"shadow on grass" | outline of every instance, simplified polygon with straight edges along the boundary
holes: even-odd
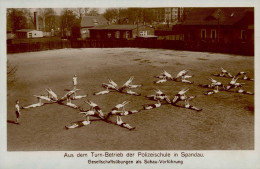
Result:
[[[253,113],[254,113],[254,106],[245,106],[244,108],[249,111]]]
[[[15,124],[18,125],[18,123],[16,123],[16,122],[11,120],[7,120],[7,123]]]
[[[198,60],[205,60],[205,61],[210,59],[200,58],[198,58]]]
[[[177,62],[176,65],[184,65],[184,64]]]
[[[159,62],[162,64],[167,64],[169,62]]]

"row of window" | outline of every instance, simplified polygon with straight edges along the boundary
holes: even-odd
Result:
[[[142,36],[147,36],[147,31],[140,31],[139,34],[139,36],[144,37]],[[127,31],[126,30],[125,35],[126,36],[122,37],[127,39],[130,38],[130,33],[131,32]],[[120,37],[120,31],[116,31],[115,34],[115,38],[119,39]],[[111,38],[113,36],[111,35],[113,34],[109,33],[107,34],[108,38]]]
[[[204,40],[206,39],[206,31],[207,30],[203,29],[201,31],[201,39]],[[216,31],[217,30],[213,29],[211,31],[211,39],[216,39]]]
[[[217,36],[216,30],[214,29],[212,29],[211,32],[211,39],[215,40]],[[206,39],[206,34],[207,36],[206,31],[206,29],[202,29],[201,32],[201,39],[204,40]],[[246,31],[245,30],[241,30],[241,40],[244,41],[246,40]]]
[[[120,31],[116,31],[115,34],[115,38],[119,39],[120,37]],[[125,37],[123,38],[127,38],[125,39],[130,38],[130,32],[128,31],[125,32]],[[108,38],[111,38],[111,33],[108,33]]]

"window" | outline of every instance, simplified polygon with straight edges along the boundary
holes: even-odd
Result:
[[[119,39],[120,37],[120,31],[116,31],[115,36],[115,38]]]
[[[139,34],[140,37],[147,36],[147,31],[140,31]]]
[[[211,30],[211,37],[214,41],[216,38],[216,30]]]
[[[98,25],[98,21],[95,19],[91,20],[93,21],[94,25]]]
[[[180,40],[184,40],[184,34],[181,34],[180,36]]]
[[[29,33],[29,38],[32,38],[32,33]]]
[[[126,39],[130,38],[130,34],[129,31],[126,31],[125,37]]]
[[[85,34],[86,32],[86,37],[89,38],[90,36],[90,32],[91,31],[87,30],[86,30]]]
[[[201,31],[201,39],[204,40],[206,39],[206,31],[207,30],[203,29]]]
[[[241,30],[241,38],[242,42],[245,42],[246,40],[246,31],[245,30]]]
[[[192,29],[189,33],[189,38],[191,41],[195,41],[196,40],[195,31],[193,30]]]
[[[111,38],[112,34],[109,32],[107,35],[108,38]]]

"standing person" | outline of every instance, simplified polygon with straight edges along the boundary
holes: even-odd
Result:
[[[77,87],[77,76],[75,74],[73,77],[73,83],[74,89],[73,87],[74,91]],[[76,97],[76,91],[74,94],[74,97]]]
[[[16,103],[15,107],[16,109],[16,113],[15,111],[16,115],[16,123],[19,124],[19,118],[21,113],[20,112],[19,100],[17,100]]]
[[[74,89],[76,89],[77,83],[77,76],[75,74],[73,77],[73,83]]]

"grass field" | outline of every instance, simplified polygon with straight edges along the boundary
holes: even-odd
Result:
[[[198,84],[206,84],[210,82],[206,79],[213,73],[220,73],[220,67],[226,68],[232,75],[240,71],[249,71],[248,77],[254,77],[254,57],[209,53],[180,51],[157,49],[139,49],[135,48],[115,49],[88,49],[66,49],[7,55],[11,64],[18,66],[16,86],[8,89],[7,104],[7,147],[8,151],[91,150],[239,150],[245,150],[254,149],[254,100],[254,96],[230,92],[222,92],[209,96],[203,94],[207,89],[198,87]],[[155,103],[143,96],[152,94],[155,87],[160,89],[172,97],[185,86],[191,90],[186,94],[198,96],[190,104],[204,110],[200,112],[168,105],[164,105],[157,109],[142,111],[136,114],[122,117],[123,120],[136,128],[132,131],[101,121],[93,121],[90,125],[75,129],[65,130],[64,126],[76,121],[83,120],[83,116],[79,115],[77,110],[59,104],[51,104],[36,108],[21,111],[20,126],[9,122],[15,120],[15,100],[19,99],[22,106],[38,102],[32,95],[45,94],[45,88],[50,88],[60,96],[66,93],[63,89],[72,89],[72,78],[75,73],[78,77],[79,95],[88,94],[88,98],[98,104],[104,112],[108,112],[117,104],[126,100],[131,101],[125,108],[129,110],[140,109],[145,104]],[[130,76],[135,76],[133,84],[143,84],[144,86],[133,91],[140,92],[142,96],[134,96],[117,93],[111,93],[99,96],[95,96],[91,93],[103,90],[100,84],[107,82],[109,77],[120,85],[128,80]],[[194,84],[186,84],[172,81],[160,84],[153,84],[154,76],[159,74],[163,68],[175,76],[180,70],[188,69],[193,77]],[[254,92],[254,82],[241,80],[237,82],[245,82],[244,90]],[[84,99],[72,101],[77,105],[87,109]],[[232,79],[219,77],[213,77],[226,84]]]

